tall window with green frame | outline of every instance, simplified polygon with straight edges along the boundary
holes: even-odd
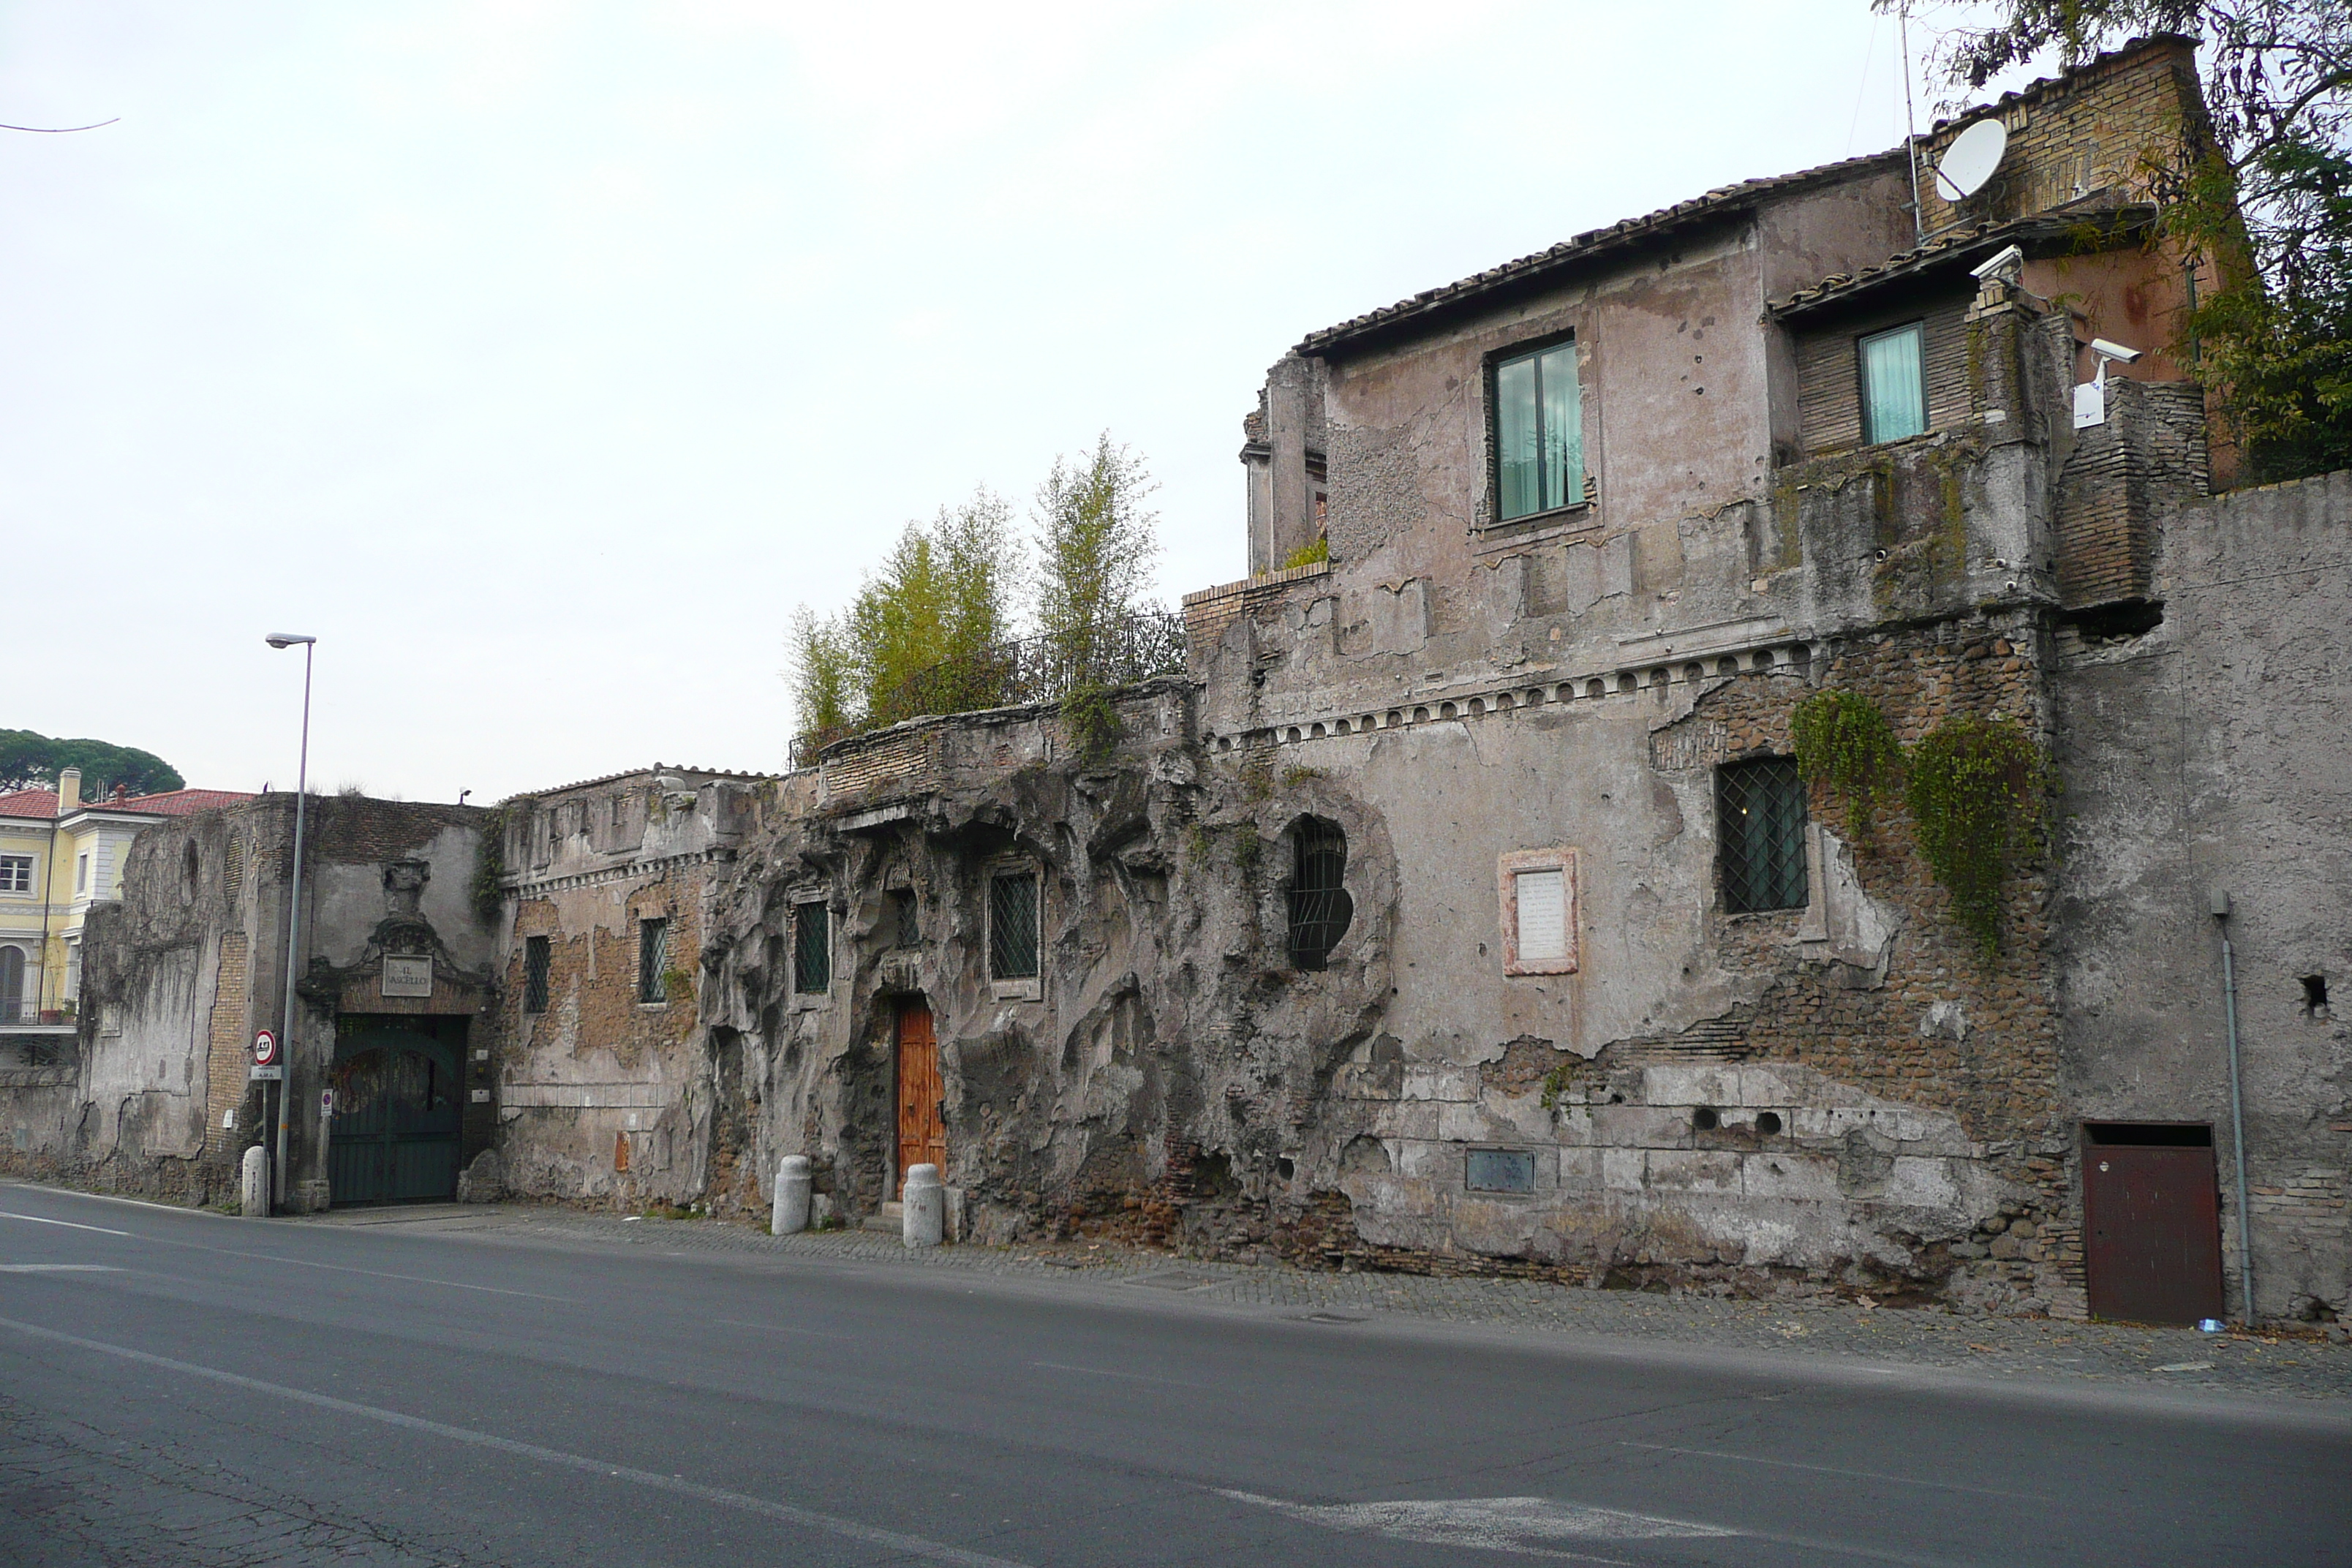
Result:
[[[1507,521],[1580,503],[1585,497],[1577,348],[1572,341],[1499,361],[1494,369],[1494,412],[1498,490],[1498,521]]]
[[[1874,444],[1900,440],[1925,433],[1928,426],[1924,374],[1924,324],[1915,322],[1859,339],[1858,349],[1865,444]]]

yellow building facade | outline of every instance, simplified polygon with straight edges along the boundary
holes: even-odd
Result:
[[[141,831],[155,823],[251,798],[235,792],[185,789],[160,795],[85,801],[79,769],[62,771],[57,789],[31,789],[0,795],[0,1028],[73,1033],[78,1010],[82,927],[93,904],[119,897],[127,852]]]

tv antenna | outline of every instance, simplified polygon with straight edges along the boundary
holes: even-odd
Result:
[[[1979,192],[1996,171],[2006,151],[2007,130],[1998,118],[1988,118],[1968,127],[1950,143],[1937,164],[1935,181],[1937,194],[1949,203],[1957,203]]]
[[[1906,110],[1906,145],[1913,200],[1911,205],[1915,222],[1915,244],[1924,242],[1925,233],[1919,179],[1917,140],[1913,98],[1913,86],[1907,49],[1907,1],[1898,7],[1898,48],[1902,71]]]

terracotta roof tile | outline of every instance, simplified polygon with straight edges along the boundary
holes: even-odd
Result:
[[[1904,151],[1898,148],[1775,176],[1742,181],[1634,218],[1585,232],[1545,250],[1491,268],[1447,286],[1420,291],[1409,299],[1307,335],[1297,347],[1298,353],[1317,353],[1484,294],[1618,249],[1682,225],[1730,213],[1771,195],[1785,195],[1816,184],[1832,184],[1880,165],[1902,163]]]
[[[144,815],[182,816],[233,805],[256,798],[249,793],[198,789],[184,789],[122,799],[85,800],[78,809],[121,812]],[[55,790],[33,789],[0,795],[0,816],[51,821],[58,816],[58,795]]]

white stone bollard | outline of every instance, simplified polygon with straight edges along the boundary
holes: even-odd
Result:
[[[782,1157],[775,1181],[772,1216],[772,1233],[778,1235],[798,1234],[809,1227],[813,1183],[810,1158],[800,1154]]]
[[[944,1226],[944,1193],[937,1165],[923,1163],[908,1168],[901,1190],[903,1243],[909,1247],[940,1246]]]
[[[241,1171],[241,1213],[247,1217],[268,1217],[270,1209],[268,1152],[263,1146],[257,1144],[248,1148],[243,1157]]]

